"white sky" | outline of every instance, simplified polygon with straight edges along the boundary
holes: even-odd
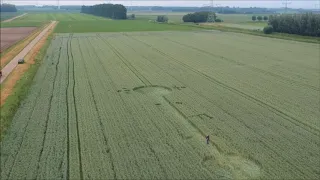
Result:
[[[202,6],[210,4],[210,0],[186,0],[182,1],[170,0],[164,0],[160,1],[154,0],[99,0],[60,0],[60,5],[88,5],[106,3],[110,2],[111,3],[116,3],[126,5],[126,6],[131,4],[135,6],[198,6]],[[214,6],[227,6],[234,7],[232,6],[241,7],[260,7],[275,8],[284,7],[284,2],[287,0],[271,0],[267,1],[263,0],[214,0]],[[315,9],[316,8],[320,8],[320,0],[288,0],[288,7],[293,8],[306,8],[310,9],[311,8]],[[0,0],[6,3],[10,3],[18,5],[57,5],[58,0]]]

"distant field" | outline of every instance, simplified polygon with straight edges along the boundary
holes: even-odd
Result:
[[[156,20],[157,16],[160,15],[167,15],[169,19],[170,20],[174,22],[182,22],[182,17],[187,14],[190,12],[187,12],[144,12],[128,12],[128,14],[135,14],[138,19],[145,19]],[[251,19],[253,15],[260,16],[258,15],[265,16],[270,16],[267,14],[250,14],[252,15],[246,14],[217,14],[217,17],[223,19],[225,23],[236,23],[234,24],[241,23],[245,23],[250,22],[253,20]]]
[[[149,20],[155,21],[158,15],[167,15],[169,18],[169,22],[177,23],[178,24],[183,23],[182,19],[183,15],[187,14],[189,12],[181,12],[177,13],[171,12],[128,12],[128,14],[135,14],[137,19],[132,22],[131,21],[117,22],[109,22],[110,20],[106,18],[90,15],[78,13],[30,13],[23,17],[16,20],[12,22],[5,23],[1,23],[1,27],[37,27],[42,25],[47,22],[52,20],[56,20],[60,22],[57,27],[56,32],[61,32],[65,33],[70,32],[69,26],[73,26],[72,32],[104,32],[129,31],[168,30],[185,30],[187,27],[178,27],[173,25],[169,25],[151,24]],[[234,27],[248,29],[261,29],[268,23],[264,22],[251,22],[251,15],[236,14],[228,15],[222,14],[218,14],[218,17],[224,20],[224,23],[220,23],[220,25],[230,27]],[[115,26],[119,26],[122,28],[111,27],[115,25]]]
[[[0,21],[3,21],[14,17],[22,14],[22,12],[1,12],[0,15]]]
[[[30,13],[18,20],[25,21],[48,21],[52,20],[61,21],[71,21],[76,20],[74,21],[89,20],[97,20],[106,19],[104,18],[91,15],[84,14],[78,13]]]
[[[0,175],[1,179],[203,179],[317,179],[320,173],[319,150],[320,146],[319,77],[319,45],[239,34],[215,32],[132,32],[130,33],[101,33],[57,34],[53,40],[26,99],[19,108],[1,145],[1,162]],[[210,143],[206,144],[205,135],[210,135]]]
[[[67,33],[74,32],[72,33],[95,32],[115,32],[138,31],[153,31],[176,30],[186,30],[195,29],[190,27],[184,26],[180,26],[169,24],[160,24],[148,21],[148,18],[133,20],[113,20],[101,17],[90,15],[78,13],[30,13],[25,16],[17,20],[7,23],[1,23],[1,27],[27,27],[40,26],[52,20],[60,21],[54,32],[61,33]]]
[[[169,30],[167,31],[174,30],[189,30],[196,29],[191,27],[168,24],[162,24],[151,22],[150,22],[143,20],[112,20],[104,19],[106,20],[88,21],[62,21],[60,22],[55,30],[55,32],[60,33],[67,33],[74,32],[72,33],[94,32],[118,32],[139,31],[164,31]]]
[[[99,17],[95,16],[78,13],[28,13],[27,15],[11,22],[5,23],[1,23],[1,27],[23,27],[40,26],[44,23],[54,20],[62,22],[63,21],[91,21],[102,20],[106,20],[106,18]]]
[[[156,20],[157,16],[160,15],[164,15],[168,16],[170,22],[180,23],[184,22],[182,20],[183,15],[187,14],[189,12],[177,12],[179,13],[171,12],[128,12],[129,16],[131,14],[135,14],[137,19],[146,20]]]
[[[257,22],[252,21],[252,19],[253,13],[252,15],[240,14],[217,14],[217,17],[223,20],[225,22],[221,23],[217,23],[213,25],[217,25],[236,28],[237,28],[253,30],[261,30],[267,25],[267,21],[260,21],[262,22],[256,21]],[[183,23],[182,18],[185,14],[188,14],[188,12],[181,12],[177,13],[171,12],[130,12],[127,14],[135,14],[137,19],[144,20],[156,20],[157,16],[160,15],[167,15],[169,19],[169,22],[178,23]],[[259,15],[264,16],[264,15],[268,16],[270,15],[264,14],[256,14]]]
[[[246,23],[248,24],[244,23],[239,24],[227,23],[202,23],[202,25],[211,26],[222,26],[234,28],[246,29],[251,30],[262,30],[264,26],[264,25],[259,24],[259,25],[252,24]]]
[[[258,16],[266,16],[270,17],[269,16],[268,14],[218,14],[217,16],[222,19],[223,19],[224,22],[229,23],[240,23],[253,22],[252,19],[252,17],[253,15]]]

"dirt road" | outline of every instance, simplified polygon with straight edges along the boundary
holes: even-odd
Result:
[[[24,13],[24,14],[17,16],[14,17],[10,19],[8,19],[2,22],[9,22],[13,21],[13,20],[21,17],[26,15],[28,13]]]
[[[56,21],[52,21],[40,34],[27,45],[24,49],[7,64],[2,70],[2,76],[0,80],[0,83],[2,83],[12,71],[18,64],[18,60],[25,57],[28,53],[39,41],[53,25],[57,23]]]

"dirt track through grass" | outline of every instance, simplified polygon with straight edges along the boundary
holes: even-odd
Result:
[[[34,39],[18,54],[7,64],[6,65],[6,66],[1,69],[3,74],[2,75],[1,80],[0,78],[0,83],[4,82],[7,77],[14,69],[18,64],[18,61],[26,56],[32,49],[40,40],[47,32],[50,28],[51,28],[57,23],[56,21],[52,21],[46,28],[42,30],[38,36]]]
[[[28,13],[24,13],[24,14],[17,16],[13,17],[13,18],[2,21],[3,22],[10,22],[14,20],[22,17],[26,15]]]
[[[318,77],[319,67],[317,45],[228,33],[190,32],[137,32],[131,33],[59,34],[53,41],[45,59],[35,79],[29,95],[18,111],[8,132],[1,145],[1,178],[60,179],[150,179],[154,178],[173,179],[197,179],[248,178],[315,179],[319,177],[319,115],[319,84]],[[206,145],[204,136],[209,134],[211,138],[210,144]]]

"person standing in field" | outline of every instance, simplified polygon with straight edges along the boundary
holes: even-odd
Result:
[[[209,134],[208,136],[207,134],[206,139],[207,144],[209,144]]]

